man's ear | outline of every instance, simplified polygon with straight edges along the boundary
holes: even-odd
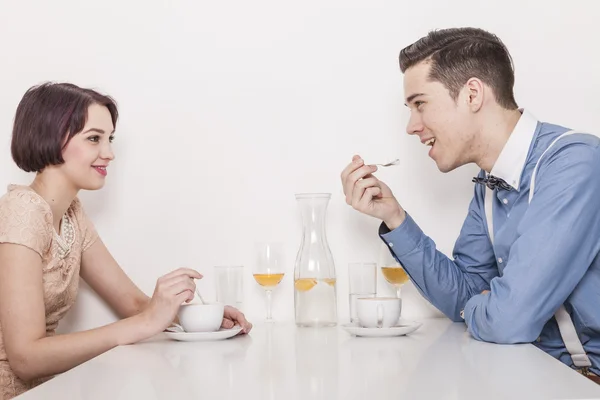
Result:
[[[468,106],[474,114],[482,108],[484,102],[484,98],[486,94],[486,88],[481,80],[477,78],[470,78],[464,86],[463,88],[464,94],[464,98]]]

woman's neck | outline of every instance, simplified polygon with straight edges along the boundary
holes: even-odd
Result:
[[[37,174],[30,187],[48,203],[51,209],[53,216],[53,223],[57,232],[59,232],[61,219],[70,206],[77,194],[78,190],[59,173],[50,167]]]

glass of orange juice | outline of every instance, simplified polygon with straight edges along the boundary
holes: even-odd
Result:
[[[283,279],[285,272],[282,259],[283,247],[282,243],[258,243],[255,245],[257,255],[255,264],[253,270],[253,277],[259,285],[265,289],[266,297],[266,322],[273,322],[272,313],[272,291]]]
[[[384,244],[382,244],[380,250],[379,259],[379,263],[383,275],[387,282],[394,286],[396,290],[396,294],[398,298],[401,298],[401,287],[409,280],[409,276],[400,264],[395,259],[390,252],[390,249]]]

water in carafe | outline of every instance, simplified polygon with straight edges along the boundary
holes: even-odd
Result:
[[[295,310],[295,321],[298,326],[334,326],[337,322],[336,280],[334,261],[326,237],[325,223],[327,206],[331,195],[327,193],[296,194],[302,218],[302,238],[296,261],[294,274]]]

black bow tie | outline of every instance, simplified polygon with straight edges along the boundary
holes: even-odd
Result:
[[[509,191],[513,188],[503,180],[492,175],[487,176],[486,178],[474,177],[472,180],[474,183],[486,185],[489,189],[493,190],[496,188],[498,188]]]

